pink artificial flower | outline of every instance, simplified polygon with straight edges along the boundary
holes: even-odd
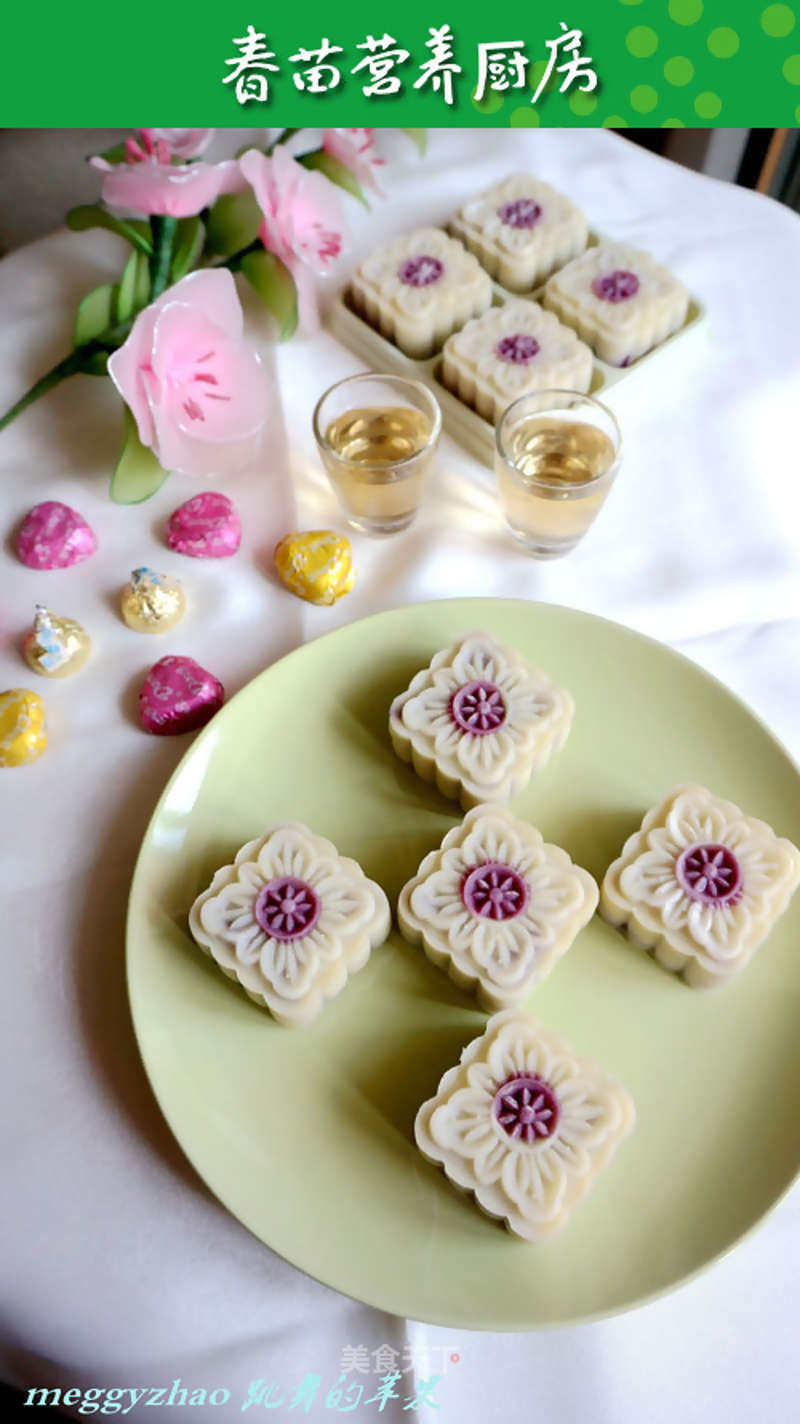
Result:
[[[375,169],[385,164],[385,159],[379,155],[376,143],[375,130],[371,128],[336,128],[323,130],[323,149],[346,166],[363,186],[380,194],[382,190],[379,185]]]
[[[163,468],[205,478],[234,472],[248,465],[257,452],[268,411],[268,377],[257,352],[243,339],[243,315],[233,277],[226,268],[193,272],[169,289],[137,316],[126,342],[108,360],[108,373],[134,416],[142,443],[152,449]]]
[[[216,133],[216,129],[189,129],[156,128],[141,131],[150,135],[155,141],[162,140],[166,143],[172,156],[185,160],[193,159],[205,152]]]
[[[91,165],[103,173],[102,198],[109,206],[126,209],[145,215],[168,215],[180,218],[195,215],[223,194],[242,190],[244,186],[236,160],[231,160],[215,165],[197,162],[172,166],[169,143],[161,134],[169,131],[142,130],[139,139],[130,138],[125,142],[126,161],[114,165],[98,155],[90,159]]]
[[[325,275],[346,248],[344,215],[333,185],[319,173],[308,170],[279,145],[270,158],[256,150],[248,150],[239,161],[241,172],[251,185],[263,216],[259,236],[266,250],[278,256],[290,270],[297,286],[301,321],[307,330],[314,330],[317,324],[315,292],[310,274]]]

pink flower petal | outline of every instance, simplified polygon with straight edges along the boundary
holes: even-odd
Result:
[[[265,247],[291,266],[291,259],[296,258],[322,276],[345,249],[345,225],[342,208],[334,186],[319,173],[307,170],[280,146],[270,158],[253,150],[247,152],[240,161],[241,172],[250,183],[263,214],[260,237]]]
[[[201,476],[228,473],[247,465],[258,449],[269,405],[269,379],[257,353],[242,337],[243,317],[233,277],[227,268],[193,273],[171,288],[137,317],[126,343],[109,359],[109,371],[115,384],[132,411],[143,443],[151,447],[164,468]]]
[[[216,165],[201,163],[173,166],[148,158],[143,161],[109,165],[104,171],[102,198],[110,206],[148,215],[168,215],[180,218],[194,215],[214,203],[220,194],[243,190],[244,185],[238,165],[233,159]],[[92,160],[93,166],[99,167],[98,160]]]
[[[385,160],[378,154],[374,128],[339,128],[323,130],[323,147],[326,152],[336,158],[348,168],[362,185],[380,194],[382,190],[378,183],[375,168],[385,165]]]
[[[196,158],[206,150],[215,135],[216,129],[181,129],[157,128],[150,131],[156,140],[163,140],[168,146],[173,155],[186,160]]]

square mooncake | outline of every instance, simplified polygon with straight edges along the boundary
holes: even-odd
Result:
[[[635,1107],[628,1091],[591,1061],[576,1056],[567,1042],[518,1011],[509,1010],[491,1017],[484,1033],[465,1048],[458,1064],[444,1073],[435,1096],[421,1105],[414,1126],[416,1144],[427,1161],[442,1168],[452,1185],[473,1195],[477,1206],[489,1216],[503,1221],[512,1234],[529,1243],[543,1242],[564,1227],[575,1205],[589,1194],[597,1176],[635,1126]]]
[[[379,885],[368,879],[356,861],[340,856],[335,847],[300,823],[288,822],[275,825],[267,834],[244,845],[231,864],[218,869],[209,887],[193,902],[189,917],[189,928],[195,940],[228,977],[237,981],[252,1000],[267,1008],[279,1024],[304,1027],[318,1016],[325,1002],[343,990],[349,975],[362,968],[389,933],[391,921],[387,897]]]
[[[412,358],[425,358],[437,351],[448,336],[470,318],[487,310],[492,300],[491,280],[473,255],[441,229],[431,227],[417,230],[376,250],[361,263],[351,279],[349,291],[354,306],[374,326]]]
[[[644,818],[640,829],[626,841],[620,857],[611,864],[602,882],[600,912],[612,924],[624,930],[633,943],[649,951],[667,970],[681,974],[689,985],[705,988],[723,984],[743,968],[772,930],[800,882],[800,852],[789,840],[778,838],[767,824],[744,814],[739,807],[699,785],[686,784],[672,789]]]
[[[470,321],[458,332],[448,338],[443,350],[441,371],[443,383],[493,425],[514,400],[539,390],[572,390],[587,393],[592,381],[593,357],[589,348],[551,312],[528,300],[516,298]]]
[[[449,224],[449,228],[479,260],[488,273],[499,283],[512,292],[530,292],[538,283],[586,249],[588,229],[585,217],[568,199],[546,183],[525,174],[517,174],[491,187],[477,198],[464,205]]]
[[[416,875],[402,888],[398,903],[398,922],[405,939],[422,946],[428,958],[462,988],[477,991],[478,1002],[490,1010],[517,1006],[550,972],[594,914],[598,900],[598,888],[590,873],[573,864],[565,849],[546,843],[539,831],[501,807],[481,806],[474,808],[422,862]]]
[[[575,259],[548,280],[541,299],[543,304],[576,330],[601,359],[614,366],[626,367],[683,326],[689,306],[689,293],[673,275],[646,253],[622,243],[602,243]]]
[[[477,632],[461,637],[453,645],[435,654],[428,666],[417,673],[406,690],[392,701],[389,716],[389,729],[395,752],[404,761],[411,762],[421,779],[435,783],[444,796],[460,800],[465,810],[483,802],[506,802],[526,786],[535,770],[541,770],[566,741],[575,711],[570,692],[552,682],[545,673],[527,663],[515,649],[500,644],[490,634]]]

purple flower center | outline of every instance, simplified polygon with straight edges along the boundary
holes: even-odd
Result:
[[[256,900],[254,910],[256,920],[262,929],[271,937],[280,941],[290,941],[310,933],[319,917],[322,906],[314,890],[304,881],[292,875],[273,879],[263,886]]]
[[[461,885],[461,900],[470,913],[480,918],[501,921],[514,918],[526,908],[530,894],[528,884],[517,871],[502,862],[488,861],[469,871]]]
[[[516,333],[504,337],[498,342],[495,348],[496,355],[501,359],[516,364],[527,364],[534,359],[540,350],[540,346],[537,340],[529,334],[521,333]]]
[[[535,1075],[524,1073],[507,1080],[498,1090],[493,1101],[493,1112],[499,1124],[512,1139],[530,1144],[536,1143],[549,1137],[556,1129],[560,1115],[558,1099],[548,1083]]]
[[[399,269],[398,274],[400,278],[405,284],[418,288],[427,286],[441,279],[445,270],[444,265],[437,257],[421,254],[410,258],[403,262]]]
[[[506,721],[507,713],[505,702],[500,691],[494,684],[484,681],[473,681],[461,686],[452,697],[449,708],[451,718],[463,732],[481,736],[496,731]]]
[[[592,291],[598,298],[612,303],[616,303],[633,297],[639,290],[639,279],[633,272],[619,269],[596,277],[592,283]]]
[[[742,875],[738,860],[727,846],[715,843],[705,843],[687,847],[676,861],[675,872],[679,883],[689,898],[703,904],[715,906],[737,902],[741,897]]]
[[[517,229],[531,229],[542,215],[542,207],[531,198],[522,198],[503,204],[497,211],[498,215],[503,223]]]

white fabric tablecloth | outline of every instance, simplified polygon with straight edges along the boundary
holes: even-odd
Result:
[[[403,1363],[444,1373],[426,1417],[468,1424],[486,1420],[708,1424],[794,1417],[800,1267],[800,1195],[790,1194],[759,1232],[698,1280],[630,1316],[554,1333],[496,1336],[440,1330],[381,1316],[303,1277],[256,1241],[212,1199],[185,1162],[152,1100],[133,1040],[124,986],[123,915],[135,855],[157,795],[188,742],[143,736],[135,721],[135,689],[157,650],[124,629],[115,611],[119,587],[135,564],[173,567],[162,542],[164,518],[194,487],[176,476],[145,506],[119,509],[106,496],[118,435],[119,407],[109,383],[79,377],[49,396],[0,437],[1,528],[8,533],[33,502],[54,497],[79,507],[99,534],[99,553],[75,570],[37,575],[18,564],[7,541],[0,554],[0,687],[36,685],[47,700],[51,747],[38,764],[0,775],[0,897],[4,966],[3,1015],[0,1374],[20,1385],[189,1387],[232,1391],[213,1417],[237,1418],[251,1380],[273,1381],[287,1392],[309,1372],[332,1384],[345,1346],[395,1347]],[[800,406],[800,222],[767,199],[685,172],[605,132],[434,132],[424,163],[396,136],[385,184],[392,195],[366,218],[353,207],[359,252],[398,228],[443,217],[467,195],[513,170],[530,169],[570,193],[602,231],[644,246],[672,267],[709,307],[708,328],[618,384],[608,398],[624,429],[626,459],[611,500],[583,545],[561,563],[537,564],[515,548],[502,530],[487,474],[446,437],[426,509],[410,532],[384,542],[354,537],[357,589],[331,610],[313,609],[285,594],[270,574],[271,547],[287,529],[341,523],[312,446],[310,412],[323,387],[360,366],[329,334],[278,349],[275,357],[282,396],[263,473],[226,485],[245,517],[245,544],[235,560],[179,568],[194,597],[178,645],[221,676],[230,695],[287,649],[340,623],[392,605],[465,593],[524,596],[591,609],[679,646],[742,694],[797,754],[800,609],[798,410]],[[78,295],[117,269],[120,245],[111,235],[58,233],[0,262],[0,408],[65,350]],[[40,683],[19,659],[18,642],[38,599],[85,622],[95,641],[94,659],[76,679]],[[399,1401],[383,1411],[386,1419],[411,1418]],[[331,1417],[321,1392],[311,1414]]]

